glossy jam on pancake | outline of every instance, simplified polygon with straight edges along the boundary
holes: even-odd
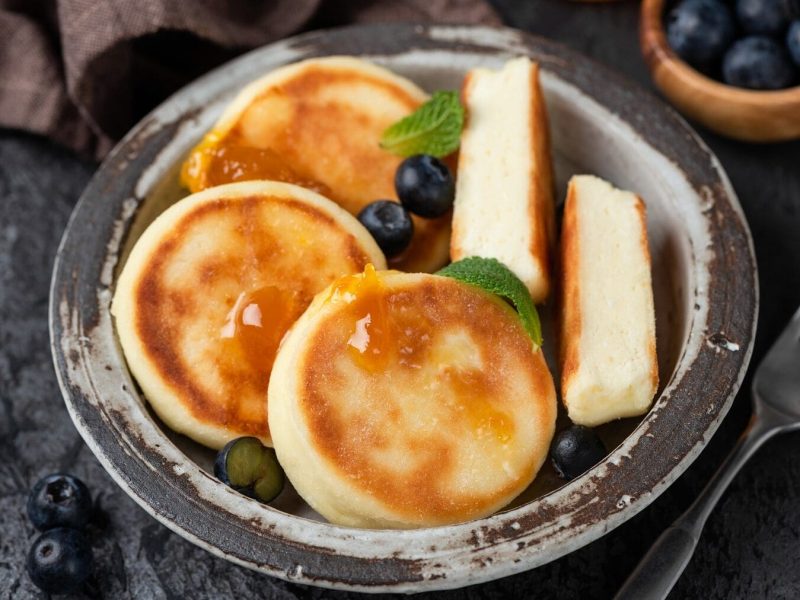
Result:
[[[440,276],[374,271],[368,267],[364,274],[345,277],[320,293],[285,339],[276,359],[269,391],[269,409],[276,452],[295,488],[314,509],[334,523],[359,527],[413,528],[459,522],[484,516],[500,509],[529,485],[547,455],[555,424],[556,404],[552,379],[540,351],[534,351],[517,315],[505,302],[476,288]]]
[[[331,191],[326,185],[310,177],[301,176],[273,150],[234,144],[230,140],[220,141],[216,135],[209,134],[199,146],[193,151],[182,170],[182,177],[188,188],[196,192],[206,188],[233,182],[255,180],[272,180],[295,184],[329,197]]]
[[[170,207],[146,231],[138,241],[119,278],[113,308],[122,346],[132,371],[154,409],[170,427],[208,446],[221,447],[230,439],[244,435],[255,435],[267,443],[271,442],[267,421],[266,394],[273,361],[282,337],[318,291],[343,274],[358,272],[369,262],[386,263],[368,232],[350,215],[327,199],[297,186],[274,182],[255,181],[221,186],[191,196]]]
[[[378,199],[396,199],[393,181],[395,171],[401,159],[381,149],[379,143],[382,132],[391,124],[414,111],[428,96],[411,82],[377,66],[355,58],[330,57],[304,61],[280,68],[247,86],[232,103],[214,127],[188,158],[182,173],[182,181],[192,192],[222,183],[258,178],[266,178],[294,183],[316,191],[335,201],[355,215],[367,204]],[[436,220],[414,218],[416,235],[408,251],[391,262],[395,267],[411,271],[434,271],[448,261],[450,215]]]
[[[220,330],[220,337],[225,354],[234,354],[248,362],[254,369],[270,371],[280,342],[283,336],[308,304],[297,291],[274,285],[267,285],[248,292],[241,292],[227,316],[224,324]]]

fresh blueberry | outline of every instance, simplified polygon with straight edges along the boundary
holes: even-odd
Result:
[[[285,485],[285,475],[278,461],[274,450],[266,447],[256,437],[242,437],[230,441],[218,454],[215,461],[214,470],[215,476],[227,485],[246,495],[265,503],[273,500],[279,495]]]
[[[797,66],[800,66],[800,20],[792,22],[788,30],[786,43],[792,59]]]
[[[750,36],[737,41],[726,54],[723,61],[723,78],[726,83],[740,87],[761,90],[770,90],[786,88],[792,84],[795,78],[795,69],[785,49],[771,38],[760,36]]]
[[[667,36],[670,45],[678,55],[691,65],[702,71],[711,71],[718,63],[728,46],[733,42],[736,32],[736,26],[732,13],[726,5],[719,0],[684,0],[671,11],[667,18]]]
[[[388,200],[378,200],[365,206],[358,215],[358,219],[372,235],[383,252],[388,257],[396,256],[405,250],[410,243],[414,232],[413,222],[409,213],[404,206],[396,202]]]
[[[570,480],[580,475],[599,462],[606,456],[607,452],[602,442],[593,429],[579,425],[574,425],[568,429],[562,431],[556,436],[551,453],[553,464],[559,476],[565,479]]]
[[[794,8],[793,0],[736,0],[736,11],[739,22],[746,33],[778,36],[783,34],[791,19]]]
[[[70,528],[54,528],[40,535],[34,542],[28,553],[26,567],[29,575],[34,584],[46,592],[55,594],[75,592],[88,577],[92,570],[92,551],[89,537],[84,532]]]
[[[404,160],[399,166],[395,175],[395,187],[398,197],[403,205],[411,212],[425,218],[435,218],[443,215],[452,207],[455,193],[455,184],[452,174],[447,166],[441,160],[429,155],[415,155]]]
[[[34,486],[27,501],[27,510],[30,521],[38,530],[45,530],[57,527],[70,527],[79,529],[85,526],[90,520],[92,516],[92,500],[89,490],[82,481],[70,475],[62,474],[51,474],[38,481]]]

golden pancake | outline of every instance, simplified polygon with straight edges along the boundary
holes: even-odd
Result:
[[[119,277],[112,307],[120,340],[128,365],[155,411],[169,427],[215,449],[234,438],[250,434],[271,445],[266,406],[268,381],[277,347],[284,334],[316,294],[341,275],[361,271],[368,262],[385,267],[385,260],[371,236],[354,217],[326,198],[298,186],[279,182],[255,181],[218,186],[187,197],[166,210],[145,231],[135,245]]]
[[[295,183],[322,193],[355,215],[367,204],[378,199],[396,199],[393,174],[402,159],[379,148],[380,136],[386,128],[411,112],[427,99],[426,94],[412,82],[366,61],[349,57],[326,57],[307,60],[276,69],[243,89],[185,163],[182,175],[182,182],[192,191],[227,182],[250,179],[271,179]],[[450,215],[430,221],[414,217],[415,233],[411,246],[402,255],[391,260],[392,266],[409,271],[434,271],[448,262],[450,219]]]
[[[315,510],[334,523],[355,527],[410,528],[449,524],[486,516],[502,508],[530,484],[546,457],[555,427],[556,400],[553,382],[540,350],[535,350],[516,313],[504,301],[477,288],[441,276],[390,271],[376,272],[368,266],[364,274],[345,277],[318,295],[285,338],[275,362],[269,389],[269,417],[277,456],[297,491]]]

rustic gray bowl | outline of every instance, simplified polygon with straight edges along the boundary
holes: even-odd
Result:
[[[684,121],[662,103],[601,66],[558,45],[512,30],[477,27],[378,25],[307,34],[257,50],[218,69],[177,93],[132,130],[104,162],[76,207],[59,250],[52,282],[50,320],[53,355],[65,401],[78,430],[109,473],[144,509],[179,534],[219,556],[281,578],[328,587],[369,591],[415,591],[458,587],[512,574],[551,561],[601,536],[642,510],[683,472],[704,447],[728,409],[745,373],[754,338],[758,297],[754,252],[746,223],[732,188],[717,160]],[[409,531],[355,530],[318,521],[289,490],[274,508],[261,505],[227,488],[209,474],[210,453],[167,431],[149,411],[125,365],[109,312],[116,270],[143,227],[179,195],[177,167],[190,148],[212,124],[225,104],[242,85],[277,66],[308,57],[331,54],[357,54],[392,68],[430,90],[457,87],[465,70],[476,65],[497,65],[514,55],[527,54],[541,63],[550,116],[560,195],[567,177],[576,172],[595,173],[644,196],[648,207],[659,339],[658,346],[662,390],[646,418],[610,426],[604,434],[614,449],[606,460],[581,477],[561,487],[546,475],[509,509],[485,519],[454,526]]]

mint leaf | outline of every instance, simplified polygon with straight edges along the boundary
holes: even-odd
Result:
[[[516,309],[523,323],[524,327],[537,348],[542,346],[542,337],[541,326],[537,310],[529,292],[522,281],[505,265],[493,258],[469,257],[453,263],[440,270],[437,274],[455,279],[480,288],[508,300]]]
[[[457,92],[451,91],[436,91],[431,99],[419,107],[415,112],[395,123],[385,130],[380,141],[380,146],[387,151],[405,157],[417,154],[428,154],[439,158],[450,154],[458,148],[464,120],[464,110],[459,100]]]

